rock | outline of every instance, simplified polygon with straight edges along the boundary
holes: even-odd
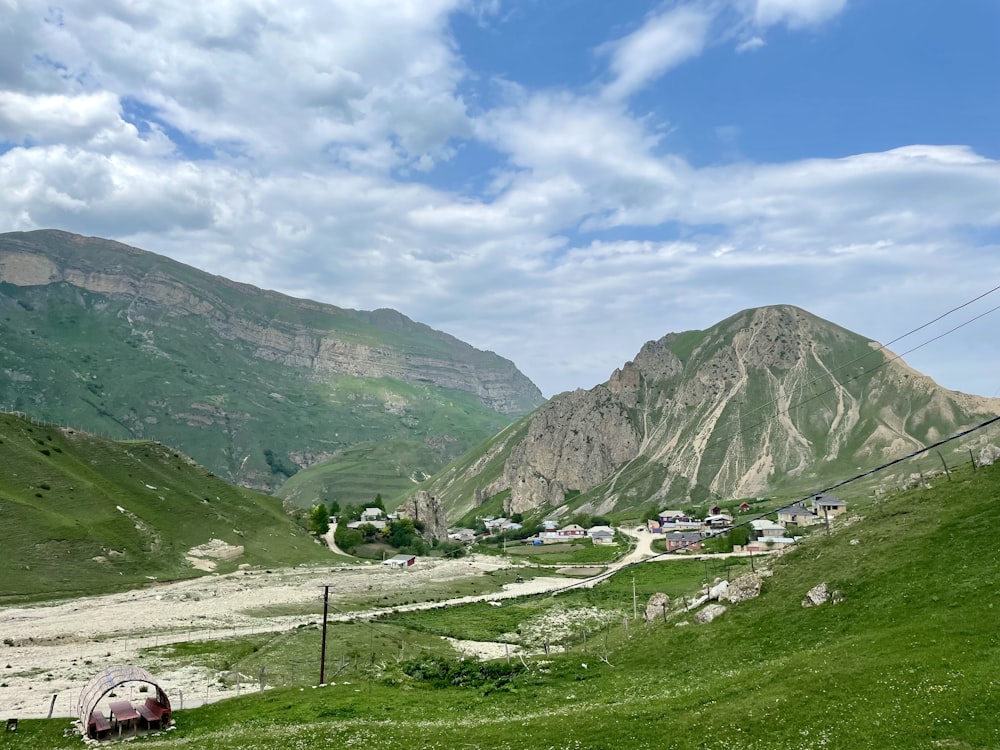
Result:
[[[650,597],[645,609],[645,618],[647,622],[652,622],[658,619],[665,618],[666,610],[670,602],[669,596],[664,593],[658,592]]]
[[[824,582],[814,587],[808,591],[802,602],[802,606],[806,608],[817,606],[829,602],[832,604],[838,604],[842,602],[844,598],[842,592],[835,590],[831,592],[828,587],[827,583]]]
[[[708,604],[694,615],[695,622],[701,624],[706,624],[712,621],[726,612],[727,607],[720,604]]]
[[[721,601],[727,601],[733,603],[737,603],[749,600],[755,598],[760,595],[762,577],[755,573],[748,573],[733,580],[729,585],[723,596],[718,599]]]
[[[698,597],[694,599],[687,605],[686,609],[690,611],[699,607],[704,604],[708,601],[707,595],[703,595]]]
[[[422,522],[424,526],[423,536],[428,539],[447,539],[448,530],[446,512],[443,506],[436,498],[422,489],[408,498],[397,510],[401,517]]]
[[[1000,456],[1000,448],[991,444],[990,444],[983,447],[980,451],[977,461],[977,466],[985,466],[992,465]]]
[[[730,585],[728,581],[722,581],[712,586],[708,593],[709,600],[718,601],[724,599],[728,591]]]

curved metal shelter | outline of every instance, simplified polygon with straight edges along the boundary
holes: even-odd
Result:
[[[93,714],[104,697],[121,685],[131,682],[145,683],[155,688],[155,702],[164,709],[165,723],[169,723],[170,703],[166,694],[150,673],[139,667],[127,665],[114,665],[108,667],[91,679],[81,691],[78,703],[78,714],[85,734]]]

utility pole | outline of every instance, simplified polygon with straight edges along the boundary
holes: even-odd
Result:
[[[632,577],[633,609],[633,620],[637,620],[637,605],[636,588],[634,574]]]
[[[326,656],[327,634],[328,599],[329,585],[324,585],[324,601],[322,626],[321,659],[319,684],[325,684],[325,664]]]

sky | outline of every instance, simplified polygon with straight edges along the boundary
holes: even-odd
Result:
[[[684,0],[678,3],[625,0],[215,0],[211,2],[0,0],[0,231],[52,228],[115,239],[242,282],[352,309],[389,308],[512,360],[547,395],[602,383],[646,342],[674,331],[706,328],[744,308],[791,303],[880,342],[889,341],[1000,285],[1000,5],[994,0]],[[907,362],[949,388],[1000,397],[999,290],[892,346]]]

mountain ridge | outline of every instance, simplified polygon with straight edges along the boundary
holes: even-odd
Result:
[[[178,447],[229,481],[272,492],[299,470],[333,460],[356,446],[401,441],[409,446],[407,463],[383,478],[390,486],[365,486],[356,466],[341,489],[355,502],[381,492],[389,497],[424,476],[544,401],[539,390],[508,359],[482,351],[392,310],[358,311],[291,297],[213,275],[147,251],[99,238],[87,238],[56,230],[0,234],[0,405],[51,422],[69,424],[117,438],[153,439]]]
[[[664,502],[698,504],[717,499],[814,488],[831,478],[923,446],[979,421],[975,416],[1000,414],[1000,401],[944,390],[872,341],[789,304],[743,310],[708,329],[669,334],[643,345],[635,358],[613,372],[606,384],[562,394],[433,477],[423,489],[440,496],[452,515],[460,517],[490,497],[509,490],[507,512],[576,508],[602,514]]]

